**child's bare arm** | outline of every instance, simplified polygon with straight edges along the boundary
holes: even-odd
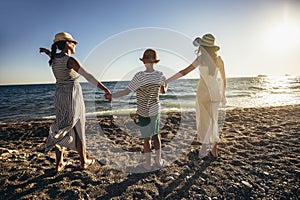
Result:
[[[112,94],[112,98],[116,98],[128,95],[131,91],[127,88],[124,90],[119,92],[113,93]]]
[[[115,98],[116,98],[128,95],[131,91],[131,89],[130,91],[127,87],[126,89],[115,93],[109,94],[105,94],[105,98],[108,99],[112,100],[110,99]]]

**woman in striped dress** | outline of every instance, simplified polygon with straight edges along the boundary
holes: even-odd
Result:
[[[78,80],[80,74],[93,85],[105,91],[106,95],[111,93],[102,83],[97,81],[92,74],[85,70],[78,60],[70,56],[70,55],[75,53],[75,47],[78,42],[68,33],[62,32],[55,35],[54,42],[50,51],[44,48],[40,48],[40,53],[45,53],[50,56],[49,64],[52,68],[53,73],[56,79],[56,87],[54,101],[56,118],[54,123],[50,128],[49,135],[45,145],[45,151],[46,153],[55,147],[56,155],[56,169],[58,172],[63,170],[67,163],[63,161],[64,148],[68,148],[79,152],[81,164],[81,168],[85,169],[96,161],[91,159],[87,159],[86,154],[85,127],[85,107],[83,99],[82,90]],[[57,48],[62,51],[60,53],[56,53]]]

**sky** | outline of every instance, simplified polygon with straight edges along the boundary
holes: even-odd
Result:
[[[223,58],[227,77],[235,77],[256,76],[260,74],[275,76],[286,74],[300,76],[300,1],[294,0],[253,0],[249,1],[231,0],[214,0],[210,1],[194,0],[150,0],[104,0],[76,1],[2,0],[0,6],[0,85],[23,84],[55,83],[55,79],[49,66],[47,56],[39,54],[39,47],[50,48],[55,34],[64,31],[71,33],[78,42],[75,57],[97,78],[102,81],[129,79],[133,72],[142,68],[139,58],[147,47],[157,48],[161,61],[160,70],[166,70],[166,74],[169,75],[187,66],[195,56],[192,42],[194,38],[201,37],[206,33],[212,33],[216,39],[216,44],[220,46],[219,55]],[[196,77],[198,73],[193,73],[191,77]]]

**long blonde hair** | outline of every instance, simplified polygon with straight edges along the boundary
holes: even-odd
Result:
[[[216,70],[216,66],[217,68],[219,67],[217,63],[218,58],[217,51],[218,49],[214,48],[216,47],[203,46],[199,46],[197,53],[196,51],[197,56],[200,56],[201,58],[201,65],[209,66],[208,67],[209,71],[209,75],[214,75]]]

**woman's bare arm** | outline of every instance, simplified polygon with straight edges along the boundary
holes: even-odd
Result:
[[[109,89],[100,82],[90,73],[84,68],[78,60],[73,57],[70,57],[68,61],[68,68],[73,69],[81,75],[89,82],[96,87],[105,91],[105,93],[110,93]]]
[[[176,80],[179,78],[180,78],[184,76],[189,73],[195,69],[195,68],[192,64],[190,65],[184,69],[175,74],[166,80],[166,85],[170,83],[169,82]]]
[[[41,47],[39,51],[39,53],[42,53],[40,54],[44,53],[50,57],[51,57],[51,51],[45,48],[43,48]]]

